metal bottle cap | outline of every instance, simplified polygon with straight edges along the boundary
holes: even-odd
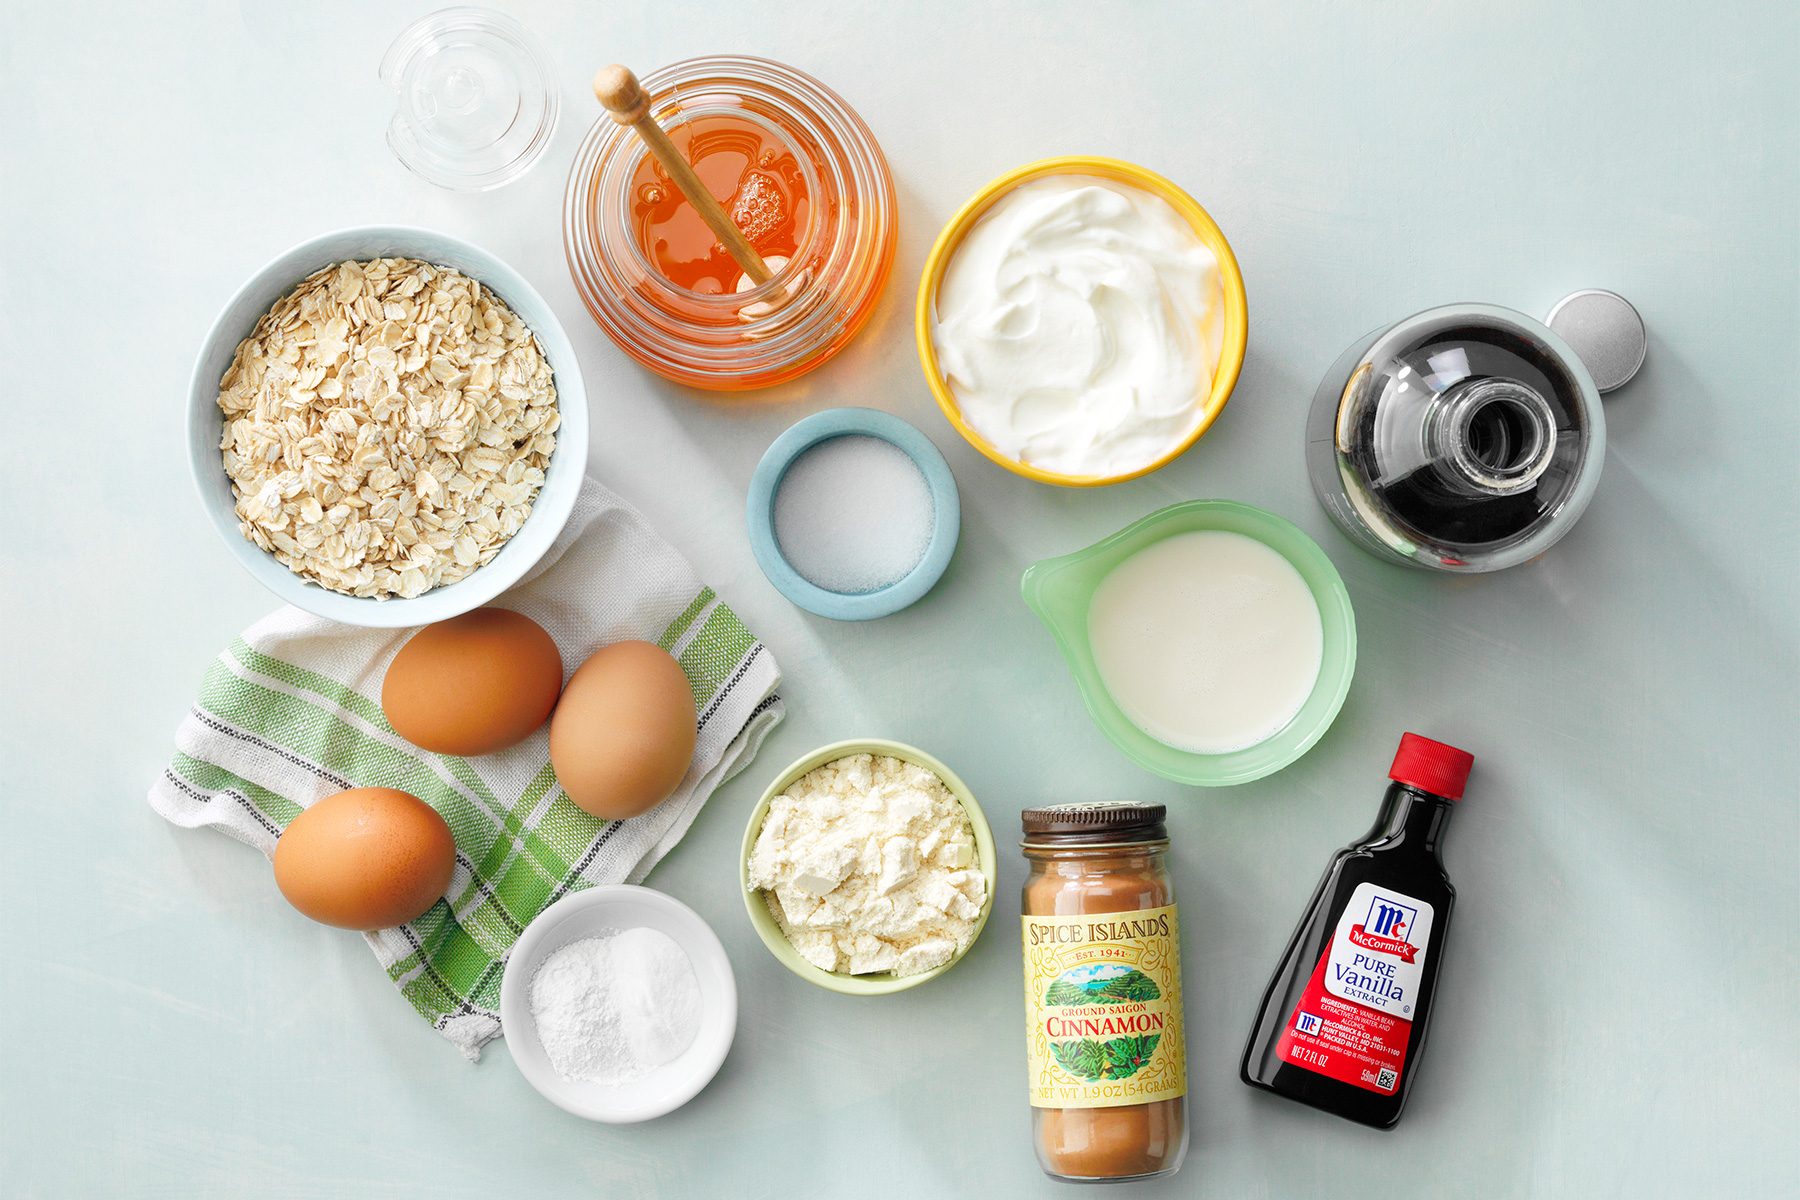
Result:
[[[1545,323],[1572,347],[1588,370],[1598,391],[1605,394],[1622,386],[1638,372],[1647,351],[1647,331],[1638,311],[1622,296],[1604,289],[1585,289],[1566,296],[1551,309]]]

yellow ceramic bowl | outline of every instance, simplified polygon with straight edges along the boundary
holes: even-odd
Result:
[[[1040,482],[1071,487],[1102,486],[1136,478],[1159,469],[1186,452],[1206,432],[1228,401],[1240,373],[1247,343],[1247,301],[1241,272],[1228,241],[1208,213],[1187,193],[1164,177],[1132,163],[1103,157],[1069,156],[1038,161],[1004,174],[986,185],[954,215],[935,242],[926,263],[916,301],[915,328],[918,353],[928,383],[946,418],[968,442],[989,459],[1012,472]],[[966,421],[937,360],[932,336],[937,292],[949,263],[967,232],[1000,198],[1027,181],[1054,174],[1085,175],[1114,180],[1161,197],[1183,217],[1217,258],[1224,294],[1224,333],[1221,355],[1201,419],[1189,437],[1163,457],[1139,469],[1115,475],[1083,476],[1046,471],[1004,455]]]

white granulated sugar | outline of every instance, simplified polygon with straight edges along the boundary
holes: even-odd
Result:
[[[909,455],[887,441],[871,436],[845,435],[822,442],[801,454],[789,468],[778,487],[774,503],[774,526],[781,553],[799,574],[820,588],[842,594],[868,593],[898,581],[920,561],[929,542],[935,515],[934,502],[926,479]]]
[[[698,981],[688,956],[675,941],[656,929],[636,928],[577,940],[560,947],[545,958],[530,981],[529,1004],[539,1039],[553,1067],[565,1080],[618,1084],[637,1079],[682,1054],[694,1040],[701,1016]]]
[[[824,970],[858,975],[884,971],[903,976],[926,971],[949,960],[969,946],[987,898],[986,878],[976,864],[974,835],[967,813],[936,773],[889,756],[857,755],[837,759],[808,773],[772,800],[749,862],[750,884],[762,891],[787,939],[806,960]]]

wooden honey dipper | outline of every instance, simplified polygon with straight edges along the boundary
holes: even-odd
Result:
[[[624,66],[615,64],[600,69],[593,81],[594,95],[618,124],[632,128],[753,284],[759,285],[769,282],[773,276],[768,266],[711,193],[650,112],[650,98],[635,75]]]

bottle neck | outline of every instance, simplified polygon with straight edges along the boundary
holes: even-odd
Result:
[[[1472,378],[1453,385],[1435,400],[1426,422],[1426,448],[1442,481],[1453,490],[1470,496],[1503,497],[1530,490],[1550,466],[1558,449],[1555,417],[1547,401],[1538,392],[1520,381],[1503,378]]]
[[[1454,805],[1451,801],[1394,781],[1388,788],[1375,823],[1362,845],[1381,843],[1389,847],[1407,847],[1434,857],[1439,855],[1442,839]]]

